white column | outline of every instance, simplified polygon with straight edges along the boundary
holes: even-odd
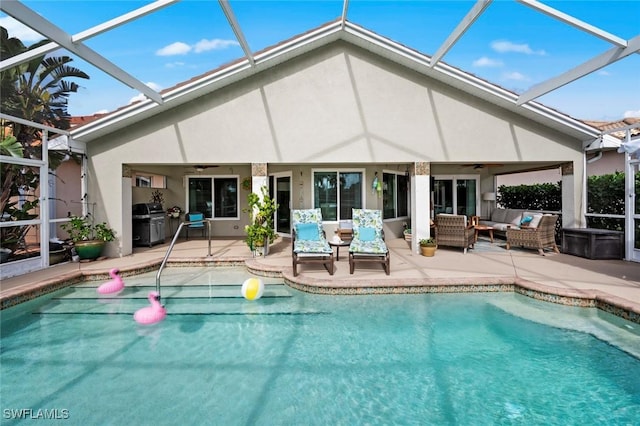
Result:
[[[585,227],[584,213],[583,208],[583,201],[585,197],[583,181],[585,170],[582,163],[574,162],[576,163],[567,163],[562,166],[562,228],[576,228]],[[580,170],[576,170],[577,166]]]
[[[262,201],[262,187],[264,186],[268,187],[267,163],[252,163],[251,167],[252,173],[252,192],[257,194]]]
[[[430,162],[415,162],[411,175],[411,224],[412,236],[411,249],[413,253],[419,253],[419,240],[425,238],[431,237],[430,230],[431,215],[430,198],[431,191],[430,184]]]

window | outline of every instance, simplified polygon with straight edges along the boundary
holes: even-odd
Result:
[[[138,187],[151,187],[151,179],[150,177],[142,176],[135,176],[135,186]]]
[[[166,176],[154,174],[134,172],[132,175],[132,185],[136,187],[159,188],[166,188]]]
[[[322,212],[323,220],[330,221],[335,221],[348,219],[352,219],[352,208],[362,208],[363,204],[363,173],[354,171],[313,171],[314,199],[314,208],[320,208]]]
[[[234,218],[238,217],[238,200],[237,196],[238,182],[237,178],[214,178],[214,218]]]
[[[405,174],[400,172],[383,172],[383,218],[386,219],[403,217],[407,217],[409,208],[408,185],[408,181],[409,177]]]
[[[204,213],[205,217],[221,219],[239,219],[238,180],[238,176],[221,176],[219,177],[188,177],[188,184],[189,189],[188,198],[188,211],[194,212],[195,211]]]

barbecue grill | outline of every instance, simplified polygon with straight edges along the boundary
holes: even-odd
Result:
[[[163,243],[165,238],[165,212],[161,204],[157,203],[142,203],[133,205],[132,214],[132,231],[133,235],[132,237],[133,243],[137,246],[153,246],[154,244]]]

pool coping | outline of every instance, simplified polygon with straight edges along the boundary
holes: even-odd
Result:
[[[640,306],[622,298],[597,290],[583,290],[553,287],[513,276],[478,277],[466,278],[405,278],[401,280],[391,278],[369,279],[365,282],[361,281],[333,279],[320,279],[302,275],[294,276],[290,266],[268,265],[247,257],[209,258],[198,257],[172,260],[167,261],[167,267],[211,266],[244,266],[249,272],[259,276],[278,278],[283,278],[286,285],[303,292],[332,295],[455,293],[514,292],[537,300],[570,306],[596,308],[640,325]],[[0,311],[85,280],[101,280],[109,278],[108,269],[86,271],[78,270],[62,274],[33,283],[29,285],[3,291],[0,297]],[[120,274],[125,277],[153,271],[161,264],[161,260],[154,260],[127,267],[120,268]]]

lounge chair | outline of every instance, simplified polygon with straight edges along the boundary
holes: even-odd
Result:
[[[436,226],[436,240],[438,246],[450,246],[463,248],[463,253],[466,254],[468,248],[473,248],[475,241],[475,230],[473,224],[468,224],[466,215],[437,214],[435,222]]]
[[[390,275],[390,254],[384,239],[382,216],[381,210],[353,209],[352,218],[353,238],[349,247],[349,255],[350,273],[353,274],[356,262],[370,262],[381,263],[387,275]]]
[[[540,255],[544,255],[544,248],[552,248],[556,253],[560,253],[555,240],[555,231],[556,223],[559,217],[558,215],[543,215],[537,227],[523,226],[519,228],[509,228],[506,232],[507,242],[505,247],[509,250],[511,245],[537,249]]]
[[[294,276],[298,276],[297,266],[300,264],[322,264],[328,271],[331,276],[334,272],[334,259],[333,250],[327,242],[325,233],[322,227],[322,214],[320,208],[312,209],[292,210],[292,254],[293,272]]]

